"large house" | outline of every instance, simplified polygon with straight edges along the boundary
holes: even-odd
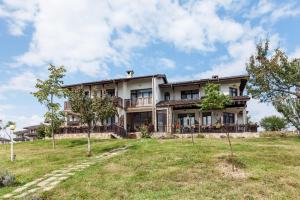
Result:
[[[212,78],[181,82],[168,82],[166,75],[161,74],[133,77],[133,71],[128,71],[126,78],[106,80],[68,85],[63,87],[70,89],[82,88],[87,96],[92,97],[95,91],[99,95],[107,95],[115,97],[118,112],[118,116],[106,120],[103,124],[99,124],[99,127],[106,125],[107,126],[114,124],[124,128],[127,133],[134,132],[138,132],[142,126],[152,124],[155,132],[166,133],[217,132],[222,132],[226,131],[235,132],[257,132],[257,126],[247,124],[247,101],[251,99],[244,92],[248,77],[244,75],[239,76],[223,77],[213,76]],[[202,98],[205,97],[204,88],[207,83],[213,83],[220,84],[220,90],[225,94],[231,96],[233,103],[222,110],[213,110],[205,112],[201,112],[198,105]],[[67,114],[67,118],[64,131],[65,133],[76,132],[81,132],[79,128],[81,125],[76,114],[72,112],[69,102],[65,102],[64,109]],[[103,127],[96,130],[100,133]]]

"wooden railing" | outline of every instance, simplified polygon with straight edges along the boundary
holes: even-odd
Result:
[[[112,132],[122,137],[126,137],[127,135],[127,133],[124,128],[115,124],[110,125],[96,126],[95,126],[92,131],[92,133],[107,133]],[[84,133],[88,133],[88,127],[86,126],[72,126],[68,127],[61,127],[60,129],[60,133],[63,134],[69,134]]]
[[[136,107],[151,106],[152,106],[152,97],[147,97],[145,98],[129,99],[125,99],[125,107],[127,108]]]
[[[258,125],[254,124],[252,125],[231,125],[213,126],[204,126],[194,125],[190,127],[185,127],[181,126],[176,128],[174,126],[172,132],[175,133],[223,133],[228,132],[232,133],[247,132],[257,132]]]

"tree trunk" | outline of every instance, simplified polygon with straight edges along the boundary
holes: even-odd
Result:
[[[55,141],[54,129],[53,116],[54,111],[53,110],[53,104],[52,106],[53,102],[53,94],[51,94],[51,113],[52,117],[51,122],[51,129],[52,143],[53,148],[54,150],[56,146]]]
[[[235,171],[235,167],[233,161],[233,153],[232,146],[229,133],[230,132],[226,131],[226,134],[230,148],[231,153],[230,158],[231,156],[232,168],[233,173]]]
[[[89,125],[88,132],[88,143],[87,152],[87,156],[90,157],[92,155],[91,150],[91,143],[90,138],[91,128]]]

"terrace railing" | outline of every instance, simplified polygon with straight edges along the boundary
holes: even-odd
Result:
[[[110,125],[96,126],[93,129],[92,133],[111,133],[111,132],[122,137],[126,137],[127,135],[127,133],[124,128],[115,124]],[[71,134],[88,133],[88,127],[86,126],[70,126],[68,127],[61,127],[60,129],[60,133],[63,134]]]
[[[172,133],[180,133],[184,134],[185,133],[223,133],[228,132],[232,133],[251,132],[257,132],[258,125],[255,124],[251,125],[247,124],[248,125],[231,125],[213,126],[202,126],[196,125],[188,127],[182,127],[184,126],[177,127],[173,127]]]
[[[148,106],[152,106],[152,97],[143,97],[145,98],[129,99],[125,99],[125,107],[128,108],[139,107]]]

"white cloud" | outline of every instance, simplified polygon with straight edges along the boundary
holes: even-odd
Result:
[[[292,58],[300,58],[300,47],[297,47],[290,55],[289,57]]]
[[[256,5],[251,8],[250,12],[245,16],[249,18],[249,19],[260,18],[262,23],[270,23],[270,22],[274,23],[283,18],[299,16],[300,14],[300,6],[298,3],[292,2],[287,1],[287,2],[277,4],[273,1],[267,0],[260,0]]]
[[[176,68],[176,65],[174,61],[168,58],[160,58],[159,60],[159,64],[157,64],[161,67],[169,69],[173,69]]]
[[[0,112],[2,112],[6,110],[9,110],[15,108],[15,106],[11,104],[0,104]]]
[[[183,68],[188,71],[193,71],[195,69],[191,66],[188,65]]]
[[[4,98],[6,93],[8,93],[12,91],[30,92],[34,91],[34,87],[37,77],[31,72],[27,71],[9,79],[6,83],[0,84],[0,97],[3,98]]]
[[[218,10],[222,8],[228,9],[232,5],[232,1],[188,1],[182,5],[175,1],[161,1],[151,0],[147,1],[129,0],[120,1],[74,0],[62,0],[44,1],[40,0],[22,1],[6,1],[2,3],[0,10],[0,17],[7,19],[12,35],[22,35],[28,24],[33,25],[34,31],[29,50],[17,59],[20,65],[25,64],[29,66],[39,66],[49,63],[64,64],[70,72],[80,71],[92,76],[102,75],[107,76],[109,72],[108,63],[112,62],[118,65],[128,66],[130,58],[134,49],[143,47],[149,43],[158,40],[172,44],[184,51],[196,50],[201,51],[212,51],[217,43],[225,43],[234,41],[240,38],[244,33],[243,25],[229,17],[222,17],[217,14]]]

